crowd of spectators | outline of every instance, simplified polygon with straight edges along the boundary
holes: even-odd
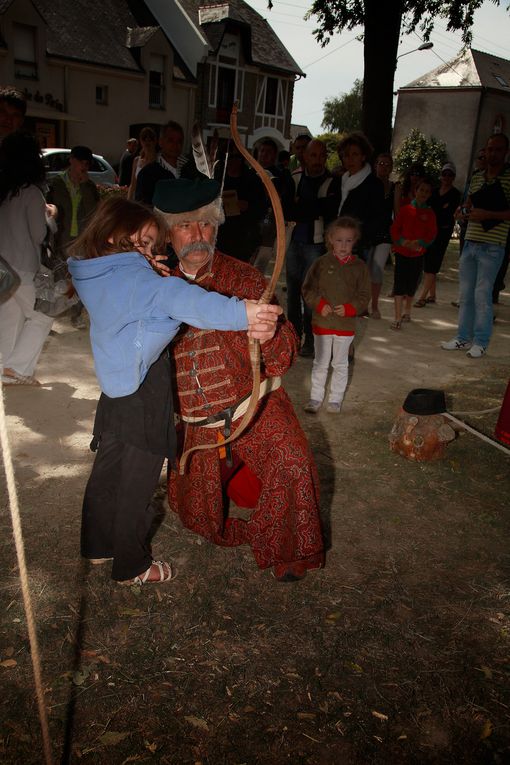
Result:
[[[465,349],[474,358],[485,354],[492,329],[492,303],[498,301],[508,263],[510,216],[510,190],[507,137],[495,134],[478,153],[474,174],[464,193],[455,187],[456,168],[452,162],[444,163],[438,184],[426,177],[421,164],[413,163],[398,180],[394,179],[391,153],[375,154],[363,133],[350,133],[338,143],[339,166],[328,170],[326,143],[305,133],[297,136],[288,152],[266,137],[253,148],[258,160],[277,188],[287,223],[286,282],[287,313],[300,339],[300,355],[312,357],[315,351],[310,309],[303,300],[302,288],[308,270],[326,251],[323,231],[339,216],[354,218],[360,225],[360,235],[353,251],[367,265],[371,284],[371,300],[363,315],[381,320],[379,302],[385,267],[396,259],[394,330],[410,319],[410,307],[424,308],[436,304],[437,277],[456,222],[460,230],[460,336],[441,345],[446,349]],[[2,174],[0,252],[23,276],[19,291],[0,306],[2,321],[0,341],[6,384],[37,384],[33,373],[39,351],[34,350],[32,361],[19,362],[15,350],[38,325],[41,348],[52,319],[33,310],[32,297],[24,297],[37,271],[40,246],[52,234],[55,262],[65,263],[67,250],[94,213],[101,194],[89,175],[93,152],[88,146],[74,146],[69,155],[69,168],[47,182],[41,158],[37,157],[39,176],[26,166],[35,141],[22,131],[26,106],[23,94],[11,87],[0,88],[0,169]],[[225,222],[218,231],[218,246],[223,252],[255,265],[263,274],[274,250],[275,224],[270,202],[260,180],[231,143],[215,141],[210,163],[214,177],[222,182]],[[181,125],[171,120],[156,132],[150,125],[128,138],[119,163],[119,192],[150,207],[158,180],[199,175],[192,154],[184,155],[185,136]],[[80,302],[70,308],[70,322],[79,329],[87,326]],[[485,262],[489,249],[492,254],[490,269]],[[468,266],[468,252],[476,253]],[[425,183],[430,193],[421,193]]]

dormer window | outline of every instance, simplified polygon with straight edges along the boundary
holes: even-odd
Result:
[[[27,25],[19,24],[14,24],[14,57],[15,77],[21,79],[27,79],[38,80],[38,73],[36,55],[36,28]]]
[[[165,109],[164,79],[165,57],[157,54],[151,54],[150,58],[149,73],[149,108],[161,109]]]

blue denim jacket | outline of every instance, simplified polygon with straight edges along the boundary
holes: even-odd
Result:
[[[97,377],[102,391],[113,398],[129,395],[138,389],[151,366],[178,331],[182,321],[199,328],[236,331],[247,329],[248,325],[245,304],[236,298],[228,298],[173,277],[162,278],[155,273],[144,257],[137,252],[126,252],[85,260],[68,259],[68,266],[74,286],[90,317],[90,335]]]

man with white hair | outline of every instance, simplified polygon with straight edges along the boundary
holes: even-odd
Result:
[[[192,454],[184,477],[172,472],[169,482],[170,506],[177,512],[185,526],[215,543],[224,546],[250,545],[259,568],[272,567],[274,576],[280,581],[293,581],[303,578],[310,569],[320,568],[324,561],[324,548],[318,506],[318,477],[311,451],[288,396],[281,385],[281,377],[289,368],[298,350],[298,339],[290,322],[281,316],[274,336],[261,343],[261,389],[258,406],[250,424],[240,437],[226,447],[214,448],[236,430],[247,407],[252,385],[252,373],[246,336],[241,333],[184,328],[170,346],[175,369],[176,409],[181,421],[182,451],[196,445],[207,444],[212,448]],[[207,198],[196,193],[205,183],[180,180],[158,182],[152,204],[165,216],[169,227],[169,239],[179,262],[169,273],[226,295],[260,299],[266,285],[263,276],[253,267],[215,250],[217,229],[224,219],[219,200],[219,184],[210,187],[211,193]],[[228,512],[231,498],[237,506],[251,509],[248,519],[233,516]]]

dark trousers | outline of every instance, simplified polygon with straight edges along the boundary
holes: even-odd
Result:
[[[152,560],[149,533],[154,517],[154,512],[150,503],[157,486],[165,458],[140,449],[120,441],[111,432],[102,434],[92,471],[86,487],[82,511],[81,554],[87,558],[106,558],[113,557],[112,578],[119,581],[130,579],[148,570]]]
[[[294,327],[300,339],[304,332],[305,342],[313,347],[314,343],[311,324],[311,309],[302,301],[301,290],[307,273],[310,267],[326,250],[323,244],[304,244],[299,242],[291,241],[287,249],[286,260],[287,304],[287,315]]]

